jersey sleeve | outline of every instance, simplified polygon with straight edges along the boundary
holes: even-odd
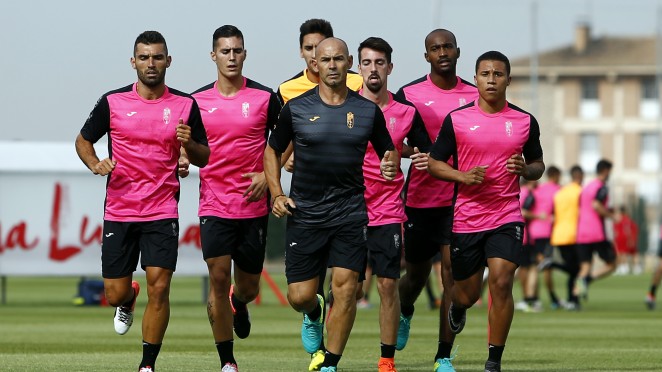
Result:
[[[413,147],[417,147],[422,152],[429,152],[432,145],[431,141],[424,124],[422,118],[416,109],[413,120],[412,125],[407,135],[407,141],[409,146]]]
[[[533,207],[535,203],[535,198],[533,194],[534,193],[529,193],[525,199],[522,205],[522,209],[529,211],[532,210]]]
[[[603,203],[607,200],[608,194],[608,189],[607,187],[603,185],[603,186],[599,188],[596,194],[595,199]]]
[[[392,140],[388,131],[386,125],[385,119],[383,113],[379,107],[375,104],[375,111],[372,134],[370,138],[370,141],[379,157],[381,159],[386,151],[394,150],[394,146]]]
[[[281,102],[278,97],[277,93],[271,93],[268,106],[267,119],[267,129],[271,131],[274,130],[277,125],[278,119],[282,106]]]
[[[529,137],[523,148],[523,156],[527,161],[539,159],[543,158],[543,151],[540,142],[540,132],[539,125],[537,121],[533,115],[530,115],[530,122]]]
[[[457,145],[451,115],[449,114],[445,118],[439,133],[435,142],[432,146],[430,153],[430,156],[434,159],[447,162],[456,152]]]
[[[203,145],[208,146],[208,141],[206,132],[197,102],[193,99],[188,120],[186,124],[191,128],[191,139],[192,139],[199,144]]]
[[[269,139],[269,145],[278,152],[284,152],[289,144],[293,137],[292,117],[289,104],[286,104],[280,112],[277,123]]]
[[[95,143],[107,133],[110,131],[110,110],[107,95],[103,95],[97,102],[91,112],[83,126],[80,132],[83,138],[91,143]]]

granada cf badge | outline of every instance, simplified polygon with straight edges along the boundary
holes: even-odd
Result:
[[[350,128],[350,129],[354,127],[354,115],[352,112],[348,112],[347,115],[347,127]]]

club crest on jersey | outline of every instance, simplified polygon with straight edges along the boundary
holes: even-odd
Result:
[[[506,123],[505,121],[505,129],[506,133],[508,136],[512,136],[512,123],[511,121],[507,121]]]
[[[392,132],[395,128],[396,122],[396,118],[392,117],[389,120],[389,127]]]
[[[347,115],[347,127],[350,129],[354,127],[354,115],[352,112],[348,112]]]
[[[459,107],[466,105],[466,99],[464,98],[459,98]]]
[[[248,118],[249,114],[249,110],[250,106],[248,102],[243,102],[242,105],[242,115],[244,118]]]
[[[169,124],[171,117],[171,111],[170,109],[166,107],[163,111],[163,121],[165,125]]]

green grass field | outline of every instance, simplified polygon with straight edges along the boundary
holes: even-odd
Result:
[[[612,277],[596,283],[591,287],[590,298],[581,312],[551,311],[533,314],[516,312],[503,360],[503,371],[662,371],[662,310],[647,311],[642,302],[651,275],[647,275]],[[135,322],[132,330],[124,336],[115,335],[112,324],[112,307],[76,307],[70,304],[79,278],[34,278],[12,277],[7,280],[7,303],[0,306],[0,371],[135,371],[141,357],[140,323],[146,298],[143,293],[139,298]],[[202,299],[201,278],[174,277],[171,295],[171,320],[157,364],[158,371],[219,371],[220,367]],[[290,308],[281,306],[265,284],[261,306],[251,305],[253,328],[250,338],[235,341],[235,355],[242,371],[306,371],[310,357],[302,349],[300,338],[301,317]],[[438,312],[429,310],[425,301],[420,299],[412,326],[411,337],[406,349],[395,354],[398,371],[431,371],[437,344]],[[365,310],[359,310],[354,328],[340,364],[340,371],[376,371],[379,350],[378,306]],[[486,357],[486,307],[469,309],[467,325],[454,344],[459,345],[459,353],[454,363],[458,371],[481,371]],[[284,275],[271,273],[284,291]],[[138,272],[137,278],[145,283],[143,273]],[[376,305],[378,297],[373,292],[371,300]],[[559,281],[559,292],[564,292]]]

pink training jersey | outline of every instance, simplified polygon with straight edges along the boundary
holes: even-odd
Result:
[[[108,221],[125,222],[150,221],[178,217],[178,195],[180,187],[177,172],[181,145],[176,136],[176,128],[180,118],[191,127],[191,139],[206,146],[207,140],[197,104],[191,96],[173,89],[166,88],[164,94],[157,100],[145,100],[136,91],[136,83],[108,93],[100,98],[81,131],[81,136],[94,144],[105,134],[109,135],[109,157],[116,162],[115,168],[108,176],[104,219]]]
[[[443,120],[449,112],[477,99],[478,93],[475,86],[458,77],[455,88],[448,90],[441,89],[431,82],[429,74],[402,87],[396,95],[414,104],[422,118],[431,141],[434,141],[442,125]],[[406,197],[406,206],[417,208],[430,208],[451,206],[454,188],[452,183],[436,179],[425,172],[415,172],[411,170],[409,176]]]
[[[199,216],[212,216],[231,219],[239,219],[260,217],[268,214],[267,197],[255,202],[248,202],[248,196],[242,196],[251,184],[252,180],[241,175],[253,172],[258,173],[263,172],[263,156],[268,134],[277,122],[280,105],[276,96],[271,89],[263,86],[249,79],[244,78],[244,84],[235,96],[227,97],[221,95],[217,87],[217,82],[207,85],[192,94],[198,103],[207,132],[211,152],[208,165],[200,171],[200,191]]]
[[[604,183],[599,179],[595,179],[586,185],[582,190],[579,201],[579,215],[577,231],[577,244],[588,244],[602,242],[607,240],[605,232],[604,220],[593,207],[593,201],[598,201],[606,207],[608,203],[608,190]]]
[[[453,231],[457,233],[471,233],[491,230],[510,222],[524,222],[520,208],[519,197],[520,191],[518,175],[507,172],[506,163],[513,154],[522,154],[526,160],[542,159],[542,150],[539,139],[540,135],[538,123],[531,114],[509,103],[500,112],[493,114],[483,112],[476,102],[451,112],[445,119],[437,140],[433,146],[430,156],[438,160],[445,161],[454,157],[454,167],[460,171],[465,172],[476,166],[488,166],[483,182],[478,185],[457,184],[455,197]]]
[[[401,195],[404,184],[404,175],[399,171],[393,181],[387,181],[380,174],[380,164],[383,154],[379,156],[369,141],[364,161],[363,170],[365,189],[364,196],[366,201],[370,226],[378,226],[388,224],[405,222],[406,218],[404,211],[404,205]],[[418,147],[423,151],[427,151],[431,144],[419,115],[413,105],[397,102],[389,91],[389,103],[382,109],[385,119],[387,129],[397,151],[402,154],[404,139],[408,138],[409,145]],[[415,170],[413,172],[423,172]]]
[[[551,182],[547,182],[540,185],[533,191],[535,202],[531,211],[536,217],[529,222],[528,230],[533,240],[538,239],[548,239],[551,237],[553,221],[554,203],[554,196],[560,188],[558,184]],[[539,217],[545,215],[544,219]]]

